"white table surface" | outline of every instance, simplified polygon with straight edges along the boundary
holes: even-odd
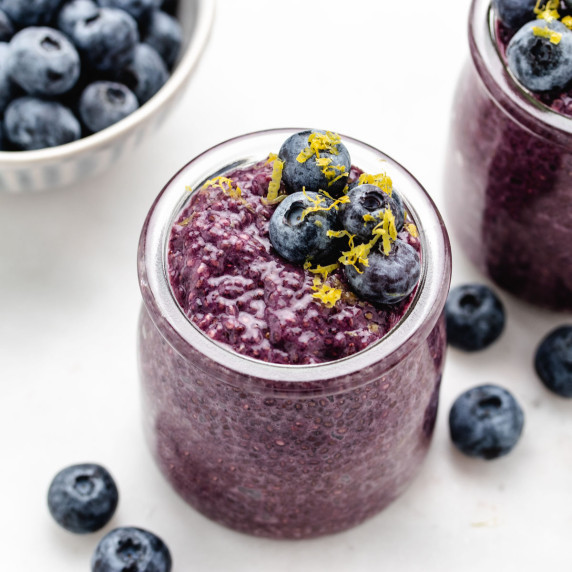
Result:
[[[140,302],[135,263],[138,235],[151,202],[171,174],[196,154],[221,140],[250,131],[278,126],[306,126],[332,129],[375,145],[405,165],[442,206],[443,163],[454,85],[468,53],[466,28],[469,0],[440,3],[411,0],[407,3],[384,0],[220,0],[210,44],[182,102],[154,138],[106,174],[76,187],[34,196],[0,196],[0,436],[2,449],[0,538],[2,571],[88,571],[91,554],[102,534],[118,525],[136,525],[156,531],[171,546],[175,571],[254,572],[481,571],[570,570],[569,545],[572,528],[572,401],[550,395],[536,378],[531,365],[535,345],[549,329],[572,318],[535,310],[503,294],[508,316],[506,332],[498,343],[478,355],[449,351],[434,441],[423,471],[406,494],[378,516],[349,532],[311,541],[281,542],[252,538],[214,524],[180,501],[155,468],[142,436],[135,348],[136,323]],[[450,444],[446,420],[453,399],[467,387],[486,382],[499,383],[514,392],[526,412],[526,427],[520,443],[510,456],[490,463],[463,458]],[[65,465],[91,460],[108,466],[119,484],[121,501],[114,519],[102,532],[77,537],[56,526],[46,509],[46,490],[53,475]],[[453,284],[480,278],[455,248]]]

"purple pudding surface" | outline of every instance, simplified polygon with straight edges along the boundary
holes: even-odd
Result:
[[[168,264],[171,287],[184,313],[210,338],[228,346],[240,354],[272,363],[299,364],[321,363],[346,357],[362,350],[383,337],[397,324],[408,308],[414,293],[395,305],[376,306],[359,299],[349,288],[342,267],[330,275],[327,283],[342,290],[341,298],[331,308],[315,297],[313,287],[314,274],[281,258],[272,248],[268,234],[268,224],[275,207],[264,204],[272,174],[272,162],[263,161],[252,166],[236,170],[225,175],[242,190],[239,200],[217,185],[207,184],[197,191],[177,219],[170,238]],[[420,250],[420,241],[404,229],[398,237]],[[350,180],[356,180],[360,172],[353,168]]]

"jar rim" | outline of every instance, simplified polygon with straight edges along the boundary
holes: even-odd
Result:
[[[495,15],[491,0],[472,0],[469,18],[469,41],[472,58],[478,73],[495,102],[524,127],[546,138],[567,146],[571,144],[570,137],[572,133],[572,118],[554,110],[537,99],[534,94],[519,83],[502,57],[496,42]]]
[[[226,141],[210,148],[187,163],[165,186],[153,204],[144,225],[139,245],[139,277],[144,303],[152,320],[173,348],[186,359],[196,359],[198,353],[213,363],[236,384],[236,373],[250,379],[282,383],[296,391],[303,382],[319,382],[342,379],[345,385],[355,383],[350,378],[358,376],[363,369],[383,362],[383,369],[388,371],[430,334],[442,312],[448,291],[451,271],[450,245],[444,223],[433,201],[416,179],[398,163],[382,152],[353,138],[341,135],[354,164],[366,171],[383,161],[383,168],[393,180],[418,227],[422,248],[422,274],[415,298],[399,323],[382,338],[358,353],[330,362],[306,365],[287,365],[270,363],[242,355],[209,338],[186,316],[175,298],[168,279],[167,266],[168,242],[172,225],[190,198],[188,188],[199,189],[207,180],[241,166],[249,165],[266,158],[269,152],[277,152],[282,142],[290,135],[303,130],[302,128],[279,128],[249,133]]]

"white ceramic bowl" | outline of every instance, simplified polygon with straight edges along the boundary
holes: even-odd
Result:
[[[199,60],[208,38],[214,16],[215,0],[180,0],[178,18],[183,28],[184,41],[181,55],[172,75],[158,93],[134,113],[107,129],[74,142],[56,147],[31,151],[0,152],[0,192],[11,192],[15,193],[34,192],[71,185],[103,171],[137,146],[149,134],[156,131],[183,92]]]

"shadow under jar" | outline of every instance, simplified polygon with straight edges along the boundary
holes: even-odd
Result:
[[[497,46],[495,16],[489,0],[473,0],[469,24],[469,37],[471,57],[460,78],[454,103],[449,145],[444,178],[448,219],[454,234],[471,260],[497,284],[511,293],[531,303],[556,310],[572,310],[572,117],[562,115],[546,106],[517,83],[508,70]]]
[[[420,235],[422,267],[420,281],[405,315],[386,336],[357,354],[330,362],[308,365],[280,365],[245,357],[210,339],[186,317],[174,297],[167,274],[168,242],[172,225],[192,196],[185,188],[199,189],[207,179],[263,160],[296,130],[281,129],[246,135],[214,147],[190,162],[171,180],[156,200],[144,225],[139,248],[138,265],[143,304],[139,327],[139,362],[144,404],[144,425],[150,448],[161,470],[178,493],[197,510],[217,522],[246,533],[277,538],[308,538],[345,530],[374,515],[402,493],[418,471],[428,449],[435,421],[446,340],[442,313],[450,281],[450,252],[447,234],[434,204],[416,180],[398,164],[376,149],[342,136],[356,166],[372,174],[384,169],[393,180]]]

